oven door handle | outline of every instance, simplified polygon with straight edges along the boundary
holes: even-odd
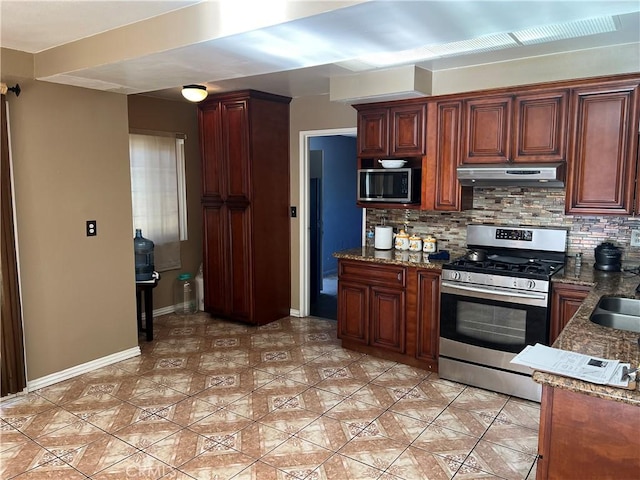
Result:
[[[477,286],[461,285],[443,280],[440,284],[444,287],[448,287],[453,289],[469,291],[479,293],[490,294],[508,297],[517,297],[536,300],[546,300],[546,295],[542,294],[538,295],[533,293],[529,293],[510,291],[506,291],[482,288]]]

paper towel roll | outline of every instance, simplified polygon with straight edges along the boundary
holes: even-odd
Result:
[[[375,249],[383,250],[387,250],[393,248],[393,230],[391,226],[376,226],[375,229],[375,242],[374,240]]]

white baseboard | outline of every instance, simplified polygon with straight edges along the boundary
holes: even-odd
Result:
[[[27,382],[27,391],[31,391],[46,387],[60,382],[89,372],[102,367],[106,366],[137,356],[141,354],[140,347],[137,346],[130,349],[112,354],[83,364],[79,365]]]
[[[300,311],[299,309],[295,309],[291,308],[290,311],[290,316],[297,317],[301,317]]]
[[[163,307],[158,309],[154,309],[153,312],[154,317],[160,316],[168,314],[174,313],[174,307],[172,304],[171,306]]]
[[[172,305],[170,306],[164,307],[157,309],[153,309],[153,314],[154,318],[158,316],[166,315],[167,314],[174,313],[174,306]],[[143,320],[147,317],[146,316],[144,312],[142,312],[142,318]]]

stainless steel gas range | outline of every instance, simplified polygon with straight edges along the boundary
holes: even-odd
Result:
[[[542,388],[531,379],[531,369],[509,363],[511,359],[527,345],[538,343],[548,344],[550,320],[549,311],[551,277],[564,267],[567,235],[565,230],[485,225],[468,225],[467,230],[467,245],[469,254],[443,266],[441,286],[439,377],[539,402]]]

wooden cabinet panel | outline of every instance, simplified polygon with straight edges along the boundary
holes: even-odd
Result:
[[[465,124],[462,163],[502,163],[510,161],[512,102],[512,96],[505,97],[482,97],[465,100],[464,104]]]
[[[371,324],[370,343],[373,346],[378,347],[402,353],[405,351],[405,327],[406,323],[405,312],[405,292],[402,290],[373,286],[370,293],[371,297],[370,326]]]
[[[570,144],[566,201],[566,213],[591,215],[604,214],[629,215],[633,209],[637,152],[638,112],[638,82],[623,84],[608,84],[587,88],[573,89],[571,101],[571,134],[572,140]]]
[[[420,104],[418,105],[395,107],[390,109],[390,149],[389,153],[391,157],[412,157],[425,155],[425,136],[426,104]]]
[[[230,301],[230,310],[227,314],[238,320],[248,321],[251,317],[251,300],[253,296],[253,278],[251,240],[251,216],[250,205],[234,205],[228,204],[228,222],[229,242],[226,254],[229,264],[227,278]]]
[[[418,270],[417,275],[418,286],[417,323],[417,333],[416,358],[436,363],[438,356],[439,332],[440,300],[440,292],[439,288],[440,278],[440,274],[431,272],[424,270]]]
[[[204,105],[199,109],[199,127],[202,164],[203,197],[221,197],[223,192],[223,185],[222,162],[220,157],[222,137],[221,128],[220,107],[219,103],[215,102],[210,104]]]
[[[204,289],[204,307],[206,311],[218,314],[224,314],[229,311],[226,276],[227,264],[225,260],[227,248],[226,236],[227,223],[226,219],[228,218],[226,206],[219,204],[212,206],[204,206],[203,211],[203,241],[206,254],[203,263],[203,282],[209,287]]]
[[[462,106],[462,101],[444,101],[440,102],[430,102],[428,106],[427,122],[430,126],[427,137],[427,149],[429,153],[424,159],[423,164],[422,189],[422,208],[427,210],[446,211],[460,211],[472,207],[473,192],[472,187],[462,187],[457,179],[457,168],[461,162]]]
[[[363,284],[349,281],[339,280],[338,285],[338,334],[340,339],[353,341],[363,344],[368,344],[369,306],[369,287]]]
[[[567,105],[568,101],[568,90],[555,91],[526,95],[517,95],[514,100],[515,106],[514,111],[513,162],[558,162],[566,160]]]
[[[544,385],[541,406],[540,429],[538,444],[539,457],[536,477],[543,479],[608,479],[612,480],[637,478],[640,471],[640,417],[637,406],[611,400],[604,399]]]
[[[388,108],[377,108],[358,112],[357,133],[358,155],[365,157],[385,157],[389,155],[389,121]]]
[[[247,114],[247,100],[236,100],[222,102],[221,106],[222,120],[223,156],[226,164],[225,178],[227,182],[225,191],[227,198],[239,197],[244,198],[250,198],[250,188],[249,184],[250,172],[248,131],[249,125]]]
[[[356,261],[352,262],[341,261],[339,264],[339,274],[340,278],[364,282],[368,284],[374,284],[398,288],[406,286],[406,271],[405,267],[392,265],[382,265],[369,262],[360,262]]]
[[[549,338],[549,345],[553,343],[569,321],[573,316],[589,293],[591,289],[590,287],[577,285],[553,283],[551,303],[551,317]]]

